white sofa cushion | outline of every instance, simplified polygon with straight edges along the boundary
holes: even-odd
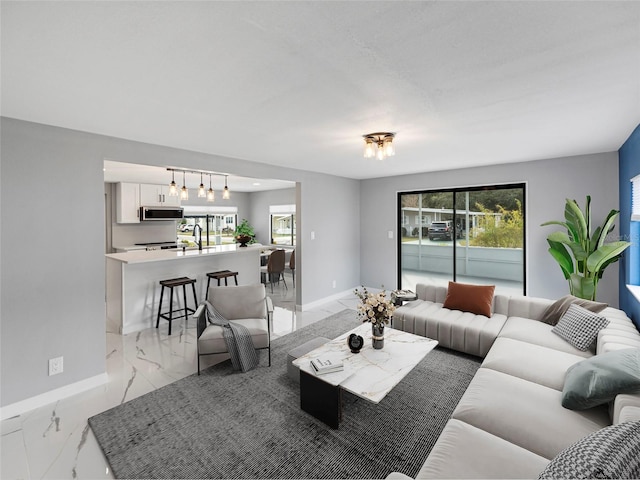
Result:
[[[473,426],[455,419],[450,419],[447,423],[437,442],[416,478],[423,479],[469,478],[473,479],[490,478],[536,478],[549,462],[549,460],[505,440]]]
[[[487,368],[480,368],[471,382],[452,415],[453,418],[463,421],[546,458],[551,459],[562,450],[579,439],[610,424],[609,414],[606,407],[597,407],[584,411],[573,411],[565,409],[561,406],[561,392],[547,387]]]
[[[574,347],[558,336],[551,332],[553,326],[537,321],[532,321],[531,319],[518,317],[510,317],[505,324],[499,335],[500,337],[511,338],[557,350],[587,358],[594,354],[593,350],[581,351]]]
[[[562,391],[567,369],[577,363],[584,360],[584,357],[513,339],[505,337],[499,337],[494,343],[482,364],[483,368],[489,368],[558,390]]]

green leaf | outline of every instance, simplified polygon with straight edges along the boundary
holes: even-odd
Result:
[[[567,198],[565,208],[565,218],[573,237],[573,240],[582,244],[588,237],[588,233],[584,216],[576,201],[568,199]]]
[[[599,233],[599,237],[597,239],[597,248],[599,248],[605,244],[606,238],[608,234],[612,231],[614,227],[614,223],[620,211],[611,210],[608,215]]]
[[[582,262],[588,257],[588,253],[584,250],[580,244],[575,242],[571,241],[568,235],[563,232],[554,232],[548,235],[547,239],[552,241],[552,242],[565,244],[573,253],[574,257],[578,262]]]
[[[594,300],[595,296],[595,282],[593,278],[588,277],[584,277],[577,274],[572,274],[569,279],[570,289],[571,294],[577,297],[584,299],[590,300]]]
[[[566,280],[574,271],[574,265],[573,260],[569,252],[563,243],[555,242],[551,240],[547,239],[550,246],[548,250],[549,252],[559,265]]]
[[[629,247],[630,243],[628,242],[620,241],[618,242],[613,242],[603,245],[590,255],[587,260],[587,269],[591,272],[597,274],[602,267],[610,260],[621,255],[624,250]]]

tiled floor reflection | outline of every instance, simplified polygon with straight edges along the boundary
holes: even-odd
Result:
[[[100,448],[87,423],[89,417],[178,380],[196,371],[195,323],[190,321],[175,325],[171,338],[167,334],[167,323],[162,324],[158,330],[154,328],[127,335],[107,334],[107,371],[109,382],[105,385],[1,422],[0,479],[90,479],[113,478]],[[357,300],[348,296],[344,299],[327,303],[320,308],[302,312],[295,312],[295,295],[290,276],[287,276],[288,290],[281,284],[274,287],[273,295],[267,286],[267,292],[274,304],[273,338],[282,336],[347,308],[356,309]]]

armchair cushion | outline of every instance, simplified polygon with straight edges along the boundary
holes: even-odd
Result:
[[[216,325],[207,326],[198,340],[199,354],[207,354],[227,352],[227,348],[223,334],[223,327]],[[267,348],[269,345],[269,335],[266,319],[250,319],[233,320],[232,323],[237,323],[246,327],[250,332],[255,348]]]
[[[209,288],[209,301],[223,317],[229,320],[243,319],[248,318],[267,318],[267,309],[265,300],[266,296],[266,291],[263,284],[250,284],[252,285],[232,286],[213,286]]]

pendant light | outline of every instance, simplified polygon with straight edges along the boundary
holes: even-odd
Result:
[[[178,196],[177,186],[176,185],[174,176],[175,172],[176,171],[172,170],[172,180],[169,186],[169,195],[172,196]]]
[[[183,185],[182,187],[180,196],[181,200],[188,200],[188,190],[186,186],[185,177],[185,172],[183,172]]]
[[[198,196],[199,198],[203,198],[207,196],[207,191],[206,193],[205,187],[203,183],[203,174],[201,173],[200,172],[201,182],[198,189]]]
[[[215,194],[213,188],[212,190],[211,181],[211,174],[209,175],[210,185],[209,189],[207,192],[207,201],[209,202],[213,202],[215,199]]]
[[[230,193],[227,184],[227,177],[225,174],[225,186],[223,192],[223,199],[229,199],[230,197]]]

